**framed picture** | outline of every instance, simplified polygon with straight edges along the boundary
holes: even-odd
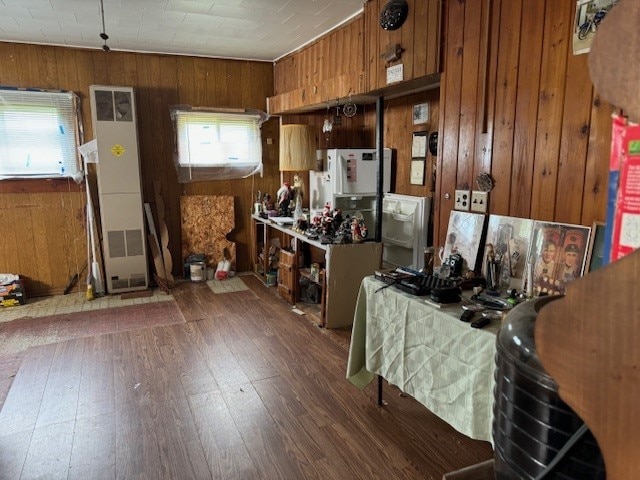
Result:
[[[609,11],[618,0],[576,0],[576,12],[574,22],[572,40],[573,54],[577,55],[589,52],[593,37],[599,25]]]
[[[587,261],[586,259],[587,272],[593,271],[603,266],[604,264],[604,250],[605,228],[605,224],[602,222],[594,222],[592,228],[591,239],[589,243],[589,247],[587,253]]]
[[[413,124],[415,125],[428,123],[429,119],[429,103],[420,103],[422,104],[417,104],[413,106]]]
[[[488,249],[492,250],[496,260],[500,266],[499,277],[500,289],[504,290],[513,288],[520,289],[524,288],[524,280],[526,268],[527,258],[531,242],[534,220],[498,215],[490,215],[488,223],[482,269],[483,276],[488,279],[487,258]]]
[[[410,185],[424,185],[425,167],[425,159],[411,159]]]
[[[461,255],[463,259],[463,272],[470,270],[476,270],[477,264],[479,259],[478,255],[481,245],[485,219],[485,215],[452,210],[450,214],[446,240],[443,251],[443,260],[448,258],[452,254],[456,253]]]
[[[584,273],[591,232],[591,227],[560,223],[535,221],[533,227],[533,235],[528,258],[528,267],[531,271],[532,288],[534,295],[547,294],[564,294],[566,290],[566,285],[575,279],[581,277]]]

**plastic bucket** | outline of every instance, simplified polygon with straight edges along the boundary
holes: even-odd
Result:
[[[191,281],[196,282],[206,281],[206,264],[203,262],[195,262],[190,265],[190,275]]]

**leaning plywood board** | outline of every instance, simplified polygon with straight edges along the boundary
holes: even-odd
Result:
[[[164,203],[161,194],[161,183],[158,181],[153,181],[154,186],[156,205],[156,211],[158,219],[158,228],[160,232],[160,253],[161,253],[165,269],[166,278],[168,287],[172,288],[175,282],[172,273],[173,264],[170,252],[168,248],[169,239],[168,234],[168,230],[164,218]]]
[[[326,257],[327,265],[326,270],[327,274],[326,285],[326,313],[325,324],[326,328],[338,328],[352,325],[359,288],[362,280],[365,276],[373,275],[376,269],[380,269],[382,256],[382,243],[367,242],[360,244],[328,245]]]
[[[234,197],[230,196],[198,195],[181,196],[182,248],[182,255],[184,260],[189,254],[204,253],[207,257],[207,264],[211,267],[215,267],[219,261],[225,257],[225,249],[227,253],[227,258],[234,266],[236,259],[236,244],[225,237],[235,228],[234,205]]]

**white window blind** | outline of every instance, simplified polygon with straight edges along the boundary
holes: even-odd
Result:
[[[0,89],[0,178],[16,178],[25,177],[42,178],[74,176],[78,170],[77,146],[79,145],[78,120],[75,95],[70,92],[54,92],[4,89]]]
[[[261,123],[266,119],[263,113],[237,113],[191,110],[172,109],[172,117],[175,123],[176,137],[176,166],[181,181],[216,179],[244,178],[260,170],[262,165]]]

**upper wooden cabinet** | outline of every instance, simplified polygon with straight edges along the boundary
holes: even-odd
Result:
[[[413,91],[439,80],[440,61],[441,9],[442,0],[408,0],[408,16],[400,28],[392,31],[384,30],[380,25],[380,14],[388,0],[370,0],[364,4],[364,12],[346,24],[329,33],[310,45],[277,61],[274,68],[274,96],[268,99],[268,110],[270,114],[294,113],[308,111],[347,101],[350,96],[361,103],[374,102],[376,96],[396,95],[405,91]],[[387,85],[386,67],[403,64],[403,81]],[[403,49],[400,60],[390,62],[385,61],[383,54],[390,44],[392,49],[397,43]]]
[[[334,105],[337,98],[344,99],[350,95],[357,95],[366,91],[364,41],[364,20],[362,14],[351,21],[302,49],[276,62],[274,69],[274,96],[268,99],[268,112],[274,114],[308,110],[329,104]]]
[[[364,20],[366,36],[365,47],[367,79],[367,91],[372,92],[387,87],[387,67],[403,64],[403,83],[438,73],[440,69],[441,0],[407,0],[408,8],[408,15],[401,27],[391,31],[383,29],[380,25],[381,13],[388,0],[371,0],[364,5]],[[385,61],[384,52],[393,48],[398,45],[403,49],[400,60],[389,62]]]

